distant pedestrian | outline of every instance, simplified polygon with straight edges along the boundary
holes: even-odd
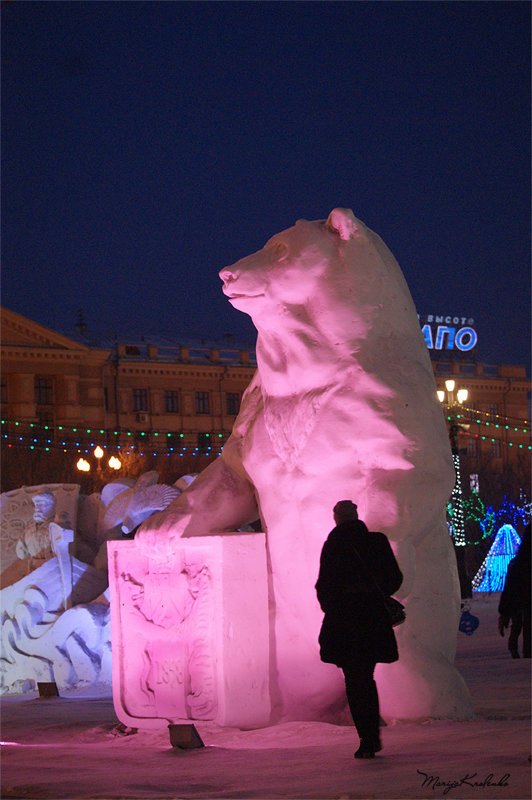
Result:
[[[516,556],[511,560],[509,564],[504,587],[500,600],[498,625],[501,636],[504,636],[505,629],[510,625],[510,631],[508,641],[508,648],[513,658],[519,658],[518,640],[522,632],[522,642],[523,658],[531,658],[531,526],[529,521],[523,532],[522,540]]]
[[[358,517],[356,505],[349,500],[337,502],[333,510],[336,526],[328,536],[321,553],[319,576],[316,585],[318,601],[325,614],[319,638],[321,660],[335,664],[344,672],[347,698],[354,723],[360,738],[360,747],[355,753],[355,758],[373,758],[382,748],[379,730],[379,698],[373,675],[377,661],[389,663],[398,660],[398,649],[390,618],[385,606],[385,598],[398,590],[403,578],[387,538],[383,533],[369,532],[366,526]]]

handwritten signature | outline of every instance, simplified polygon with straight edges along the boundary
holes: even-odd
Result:
[[[505,787],[509,785],[510,774],[506,773],[497,780],[492,773],[489,774],[482,779],[476,780],[479,773],[466,774],[462,777],[456,780],[447,780],[449,781],[440,780],[440,776],[427,773],[418,769],[417,773],[423,777],[423,781],[422,786],[430,788],[434,790],[443,789],[443,795],[447,795],[452,790],[464,786],[480,788],[499,787]]]

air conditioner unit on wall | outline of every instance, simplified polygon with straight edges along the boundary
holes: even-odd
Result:
[[[136,414],[136,421],[142,423],[146,423],[148,420],[148,414],[146,413],[140,412]]]

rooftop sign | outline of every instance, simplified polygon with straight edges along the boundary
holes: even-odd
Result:
[[[475,321],[471,318],[447,315],[418,315],[424,338],[428,349],[439,350],[450,350],[457,349],[463,352],[471,351],[477,343],[477,333],[472,326]]]

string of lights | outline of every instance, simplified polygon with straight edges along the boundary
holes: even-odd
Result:
[[[94,428],[53,425],[6,420],[2,420],[2,440],[5,447],[50,453],[57,452],[87,454],[99,445],[103,450],[126,454],[164,456],[204,455],[208,457],[220,454],[228,433],[192,431],[183,432],[169,431],[152,431],[107,430],[100,428]]]
[[[519,503],[515,503],[505,497],[499,509],[495,510],[492,506],[487,508],[487,512],[494,514],[496,527],[500,527],[505,524],[509,523],[516,529],[520,524],[524,526],[530,521],[532,510],[532,504],[521,491]]]
[[[456,546],[466,546],[464,510],[461,485],[460,462],[458,454],[453,453],[452,457],[456,475],[456,480],[451,495],[449,503],[449,515],[451,520],[452,530],[452,535]]]
[[[102,436],[108,440],[113,437],[118,437],[115,441],[120,442],[123,437],[145,438],[147,450],[159,449],[157,441],[160,436],[160,441],[176,438],[204,436],[213,440],[226,438],[228,434],[213,432],[190,431],[186,432],[167,431],[107,430],[99,428],[89,428],[46,425],[8,420],[2,420],[2,439],[10,446],[23,446],[32,449],[49,449],[59,446],[66,451],[77,451],[85,446],[93,447],[100,443],[96,440]],[[456,434],[461,437],[469,437],[519,449],[532,450],[532,445],[468,431],[459,429]],[[161,450],[179,450],[174,446],[160,445]],[[513,431],[527,433],[528,429],[513,428]],[[457,414],[458,425],[462,418]],[[498,424],[491,427],[502,429]],[[123,448],[124,444],[114,446]],[[71,438],[71,434],[77,435]],[[446,418],[451,421],[451,417]],[[509,426],[504,427],[509,430]]]
[[[92,434],[92,436],[102,435],[121,436],[168,436],[178,436],[183,437],[186,433],[173,430],[146,431],[119,429],[103,429],[98,427],[88,428],[81,426],[74,427],[41,423],[35,423],[24,421],[18,421],[6,419],[1,419],[1,426],[14,426],[23,430],[27,428],[38,431],[49,431],[51,436],[61,433],[65,435],[72,433],[77,433],[79,437]],[[205,433],[205,436],[213,436],[223,437],[223,433],[211,432]],[[187,434],[196,434],[200,431],[188,431]]]
[[[504,587],[505,580],[509,563],[516,554],[521,540],[513,526],[509,524],[505,524],[500,528],[486,557],[472,582],[473,591],[483,591],[490,592],[501,591]]]
[[[472,492],[470,497],[462,497],[462,504],[465,544],[475,545],[484,539],[492,537],[503,525],[510,525],[517,529],[520,525],[524,527],[531,518],[532,510],[532,504],[522,493],[518,503],[514,503],[505,497],[500,507],[496,509],[492,506],[485,506],[476,492]],[[447,506],[450,532],[454,539],[454,528],[460,526],[460,520],[455,518],[455,510],[450,500]],[[468,521],[478,524],[478,529],[482,532],[482,536],[468,536],[471,531],[471,525],[467,525]]]
[[[481,535],[473,538],[466,536],[467,544],[477,544],[485,538],[489,538],[494,534],[496,525],[496,515],[492,508],[488,509],[475,491],[472,491],[471,495],[463,500],[463,507],[465,522],[474,522],[475,526],[467,526],[468,533],[474,527],[479,531]]]
[[[477,424],[483,424],[492,425],[495,427],[503,427],[507,429],[512,428],[515,430],[521,430],[526,433],[530,427],[529,421],[517,418],[501,415],[488,411],[483,411],[465,406],[461,405],[461,410],[470,414],[474,417]],[[489,417],[489,421],[483,422],[480,418],[483,417]],[[499,420],[499,422],[494,422],[494,419]]]
[[[468,437],[490,442],[497,442],[501,445],[523,449],[532,450],[532,445],[528,445],[521,442],[512,442],[496,437],[492,437],[459,429],[455,433],[460,437]],[[460,424],[459,415],[457,415],[458,425]],[[452,417],[447,417],[448,421],[452,421]]]
[[[132,444],[127,446],[117,445],[112,446],[100,445],[104,450],[114,449],[126,455],[135,454],[142,456],[150,454],[154,456],[165,455],[165,456],[190,454],[195,455],[199,454],[209,456],[214,454],[221,455],[221,445],[212,446],[208,445],[204,447],[200,446],[167,447],[155,448],[147,442],[145,447],[138,447]],[[35,442],[30,445],[22,441],[10,442],[7,445],[8,448],[17,448],[34,451],[42,451],[51,453],[61,451],[65,453],[72,452],[83,454],[89,454],[95,446],[97,446],[95,442],[90,442],[88,446],[81,446],[64,447],[62,443],[56,443],[49,440],[44,443]]]

